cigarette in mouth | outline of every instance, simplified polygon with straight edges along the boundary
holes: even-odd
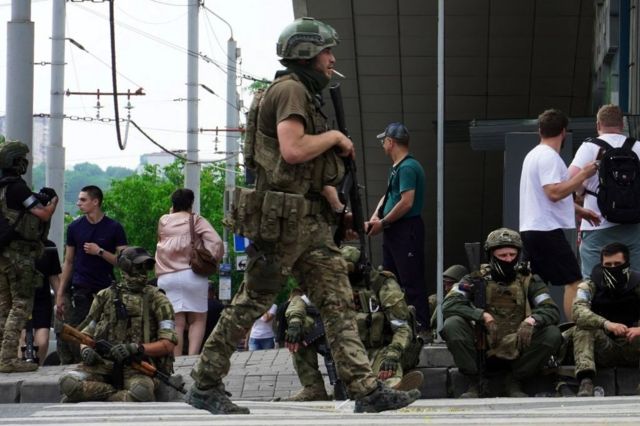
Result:
[[[335,69],[332,69],[332,72],[338,76],[344,79],[346,79],[346,76],[341,73]]]

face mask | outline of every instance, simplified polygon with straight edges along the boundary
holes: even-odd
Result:
[[[491,256],[490,264],[492,268],[493,272],[493,277],[496,281],[508,283],[512,281],[516,278],[516,272],[515,268],[518,263],[518,257],[516,256],[513,260],[509,262],[505,261],[499,259],[494,256]]]
[[[629,261],[621,265],[613,267],[602,267],[603,279],[604,284],[610,289],[619,291],[625,288],[629,278],[630,268]]]

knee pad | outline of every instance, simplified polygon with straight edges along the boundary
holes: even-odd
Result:
[[[72,398],[80,392],[82,388],[82,382],[80,378],[76,375],[72,373],[68,373],[63,376],[59,379],[59,386],[61,393],[70,398]]]
[[[148,402],[155,401],[155,396],[152,388],[142,383],[134,383],[128,391],[130,396],[134,401],[143,402]]]

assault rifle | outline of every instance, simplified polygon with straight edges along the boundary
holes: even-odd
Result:
[[[352,225],[359,238],[360,248],[360,258],[356,267],[363,274],[367,287],[369,285],[371,266],[367,257],[366,242],[366,235],[364,214],[357,177],[356,163],[351,157],[343,157],[345,168],[345,175],[342,181],[338,187],[338,196],[340,200],[345,206],[350,205],[352,214]],[[336,83],[329,89],[335,113],[338,130],[346,136],[350,138],[349,132],[346,127],[340,84]],[[346,227],[344,223],[344,211],[341,215],[337,228],[334,234],[334,241],[338,248],[345,239]]]
[[[85,345],[95,350],[100,356],[108,359],[113,344],[105,340],[96,340],[67,324],[64,324],[59,337],[68,342]],[[186,394],[183,382],[177,383],[173,377],[159,370],[154,366],[148,362],[144,361],[134,361],[132,360],[130,364],[132,368],[150,377],[157,379],[181,393]]]
[[[303,340],[303,345],[308,346],[317,341],[317,352],[323,357],[330,383],[334,389],[334,398],[338,401],[348,399],[345,385],[338,376],[336,366],[326,338],[324,327],[321,317],[318,311],[313,307],[307,306],[308,313],[314,320],[314,327],[310,332],[306,334]]]
[[[34,340],[33,321],[30,317],[26,324],[25,329],[25,345],[21,347],[22,355],[22,359],[27,362],[39,364],[38,351],[38,346],[34,345]]]
[[[465,249],[470,269],[473,277],[469,283],[471,288],[469,290],[473,292],[473,302],[476,308],[486,309],[486,293],[485,280],[479,276],[474,276],[480,269],[480,242],[473,243],[465,243]],[[483,374],[486,366],[487,340],[487,332],[482,319],[476,322],[475,327],[476,360],[480,374]]]

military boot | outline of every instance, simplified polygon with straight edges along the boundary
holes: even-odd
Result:
[[[486,388],[485,380],[479,376],[474,376],[468,375],[469,385],[466,391],[459,396],[460,399],[478,398],[485,396],[486,392],[485,388]]]
[[[593,384],[592,379],[588,378],[583,378],[580,382],[579,388],[577,394],[577,396],[582,397],[590,397],[594,396],[594,388]]]
[[[424,379],[423,373],[417,370],[413,370],[404,375],[400,381],[396,384],[391,387],[396,390],[405,391],[409,391],[413,389],[417,389],[421,387]]]
[[[416,389],[411,390],[407,392],[395,390],[386,386],[379,380],[375,389],[371,392],[355,401],[355,406],[354,413],[373,413],[402,408],[412,403],[421,397],[421,392]]]
[[[29,362],[19,359],[0,360],[0,372],[4,373],[23,372],[31,372],[37,370],[39,366],[37,363]]]
[[[505,393],[507,397],[518,398],[522,398],[530,396],[522,390],[522,386],[521,382],[510,374],[505,378],[504,389],[505,387]]]
[[[239,406],[233,403],[229,398],[230,394],[226,392],[222,383],[219,383],[218,385],[206,390],[199,389],[195,384],[191,387],[185,397],[185,401],[196,408],[206,410],[214,414],[249,414],[250,412],[248,408]]]
[[[330,400],[330,398],[326,391],[325,387],[323,382],[318,384],[309,385],[304,387],[294,395],[288,398],[284,398],[283,401],[296,401],[300,402],[305,401],[325,401]]]

